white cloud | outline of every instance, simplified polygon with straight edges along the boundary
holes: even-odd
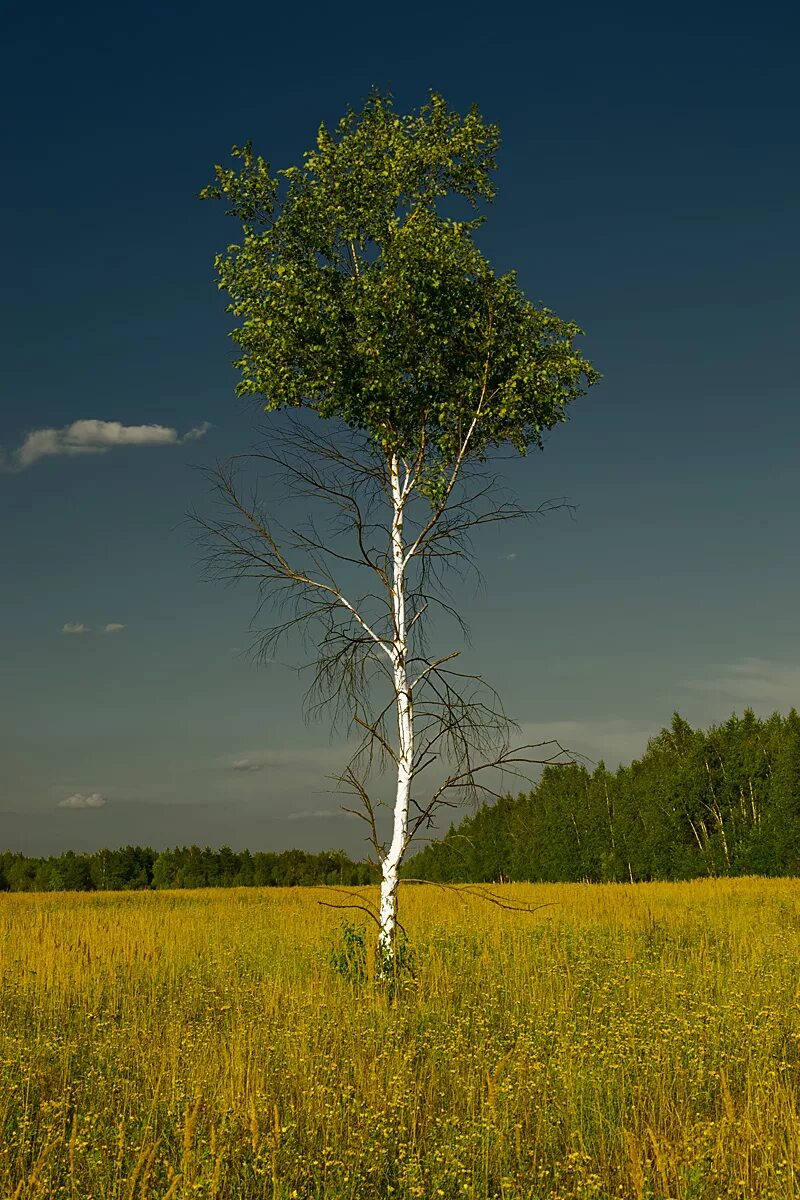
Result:
[[[748,657],[715,669],[709,677],[690,680],[686,685],[691,691],[706,693],[767,714],[775,710],[786,712],[793,707],[800,708],[800,663],[777,663],[754,657]]]
[[[203,437],[211,427],[211,423],[207,421],[203,421],[197,426],[189,430],[179,441],[184,442],[192,440],[197,440]]]
[[[623,718],[582,719],[529,723],[522,725],[520,737],[513,739],[517,742],[535,744],[553,739],[569,752],[584,756],[590,760],[586,765],[591,769],[593,763],[603,760],[609,769],[615,769],[618,764],[630,762],[644,753],[649,740],[659,732],[660,726],[647,724]],[[543,759],[557,753],[557,746],[542,745],[535,753]]]
[[[61,808],[76,809],[90,809],[102,807],[106,804],[104,797],[97,792],[89,794],[76,793],[58,802],[57,807]]]
[[[331,771],[342,767],[347,760],[348,748],[346,744],[325,746],[311,745],[307,747],[247,750],[236,758],[227,757],[218,764],[225,769],[246,772],[255,772],[268,769],[272,771],[306,769],[315,773]]]
[[[302,810],[295,812],[291,812],[285,815],[285,819],[290,821],[329,818],[352,817],[354,814],[343,811],[343,809],[322,809],[318,810]]]
[[[112,447],[124,445],[173,445],[200,438],[209,430],[210,423],[203,421],[180,438],[174,428],[157,425],[126,426],[119,422],[93,419],[83,419],[61,428],[46,428],[29,432],[11,457],[10,470],[21,471],[45,457],[104,453]]]
[[[113,634],[118,633],[125,629],[126,625],[119,623],[110,623],[105,625],[104,630],[105,634]]]
[[[74,623],[66,622],[61,629],[62,634],[75,635],[80,635],[90,632],[89,628],[82,623]]]
[[[265,763],[258,763],[246,758],[235,760],[231,765],[231,769],[239,771],[259,771],[264,769]]]

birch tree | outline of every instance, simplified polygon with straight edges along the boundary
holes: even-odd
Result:
[[[457,647],[435,654],[430,640],[446,614],[464,628],[450,583],[473,564],[471,534],[480,526],[530,515],[505,494],[492,466],[499,453],[543,447],[544,433],[566,419],[568,405],[598,378],[575,345],[580,328],[525,298],[513,273],[496,275],[475,242],[481,202],[491,201],[499,133],[474,107],[462,118],[437,93],[417,112],[400,116],[389,97],[373,93],[359,113],[350,109],[332,132],[323,126],[301,165],[276,172],[248,145],[233,148],[233,166],[216,166],[216,182],[200,194],[225,201],[241,228],[241,238],[215,259],[218,279],[235,321],[239,396],[256,398],[266,411],[295,410],[276,419],[263,449],[218,468],[214,480],[226,507],[221,519],[200,519],[213,544],[213,562],[238,576],[255,578],[274,619],[261,633],[262,652],[295,628],[315,633],[313,704],[330,705],[359,740],[339,779],[366,822],[381,874],[378,932],[379,961],[388,970],[395,954],[399,869],[414,834],[430,823],[439,807],[492,788],[497,770],[518,771],[543,756],[511,744],[512,727],[495,692],[481,679],[456,671]],[[305,518],[287,527],[241,486],[242,467],[253,465],[279,475],[286,493],[304,502]],[[382,837],[381,800],[390,807],[391,831]],[[378,796],[388,770],[393,781],[391,801]]]

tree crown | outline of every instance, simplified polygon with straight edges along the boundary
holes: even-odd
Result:
[[[435,92],[417,114],[397,115],[390,97],[374,93],[358,113],[349,109],[332,134],[323,125],[303,165],[272,173],[269,164],[248,145],[232,149],[237,167],[216,167],[216,183],[201,192],[204,198],[226,198],[243,227],[241,241],[216,258],[220,287],[230,295],[229,310],[239,322],[232,335],[240,348],[238,394],[261,398],[267,410],[302,406],[366,432],[383,453],[422,458],[431,488],[438,469],[462,456],[483,456],[489,447],[510,444],[522,453],[565,417],[567,405],[599,377],[573,344],[581,329],[525,299],[513,273],[496,276],[472,238],[482,218],[460,222],[440,213],[442,202],[459,196],[474,207],[495,195],[490,176],[499,144],[498,128],[484,122],[475,106],[462,118]]]

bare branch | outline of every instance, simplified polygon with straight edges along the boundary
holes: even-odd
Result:
[[[545,908],[554,906],[556,902],[547,902],[539,905],[519,904],[514,904],[492,893],[482,885],[470,884],[456,884],[443,881],[436,881],[420,879],[411,877],[403,877],[402,883],[421,884],[438,887],[444,890],[454,892],[462,900],[466,897],[478,898],[484,900],[508,911],[532,914]]]
[[[391,659],[391,648],[330,577],[316,578],[290,563],[280,548],[268,524],[254,501],[247,505],[238,493],[232,471],[219,464],[213,474],[217,490],[239,515],[240,522],[212,522],[192,512],[192,517],[213,541],[222,544],[219,553],[212,554],[212,563],[220,563],[225,554],[233,561],[235,578],[254,577],[265,581],[290,584],[300,591],[319,592],[333,601],[335,607],[343,609],[374,643]],[[310,614],[318,617],[321,611],[312,604]]]
[[[215,492],[230,514],[217,520],[194,517],[211,547],[209,569],[226,580],[253,579],[259,592],[253,628],[269,606],[273,620],[259,631],[254,645],[258,659],[272,657],[281,640],[299,635],[313,649],[304,707],[309,718],[325,709],[357,739],[343,771],[334,778],[338,791],[355,799],[345,811],[361,818],[383,876],[391,860],[393,874],[419,830],[431,827],[437,811],[501,794],[494,785],[496,776],[531,784],[530,767],[556,764],[569,753],[556,741],[512,747],[515,724],[507,717],[497,692],[480,677],[451,668],[460,648],[433,655],[428,644],[429,617],[434,610],[452,619],[467,642],[470,633],[451,595],[451,584],[473,572],[480,581],[470,538],[476,528],[501,521],[534,517],[565,505],[549,500],[537,510],[524,510],[500,492],[496,480],[469,460],[470,441],[480,416],[477,412],[448,471],[444,493],[433,507],[419,492],[430,466],[424,439],[409,459],[381,454],[356,431],[342,431],[342,444],[323,439],[299,419],[289,419],[261,453],[239,456],[210,473]],[[236,475],[243,463],[271,468],[283,497],[308,500],[304,521],[283,526],[272,511],[268,517],[254,487],[246,499]],[[404,815],[399,825],[395,805],[391,841],[383,841],[378,814],[387,804],[374,796],[370,776],[390,766],[405,783]],[[420,777],[439,765],[443,774],[420,794]],[[367,911],[360,901],[351,905],[321,903]],[[548,756],[534,753],[545,746],[554,748]]]
[[[379,917],[375,912],[361,904],[352,904],[333,902],[318,900],[317,903],[321,906],[327,907],[339,910],[358,910],[363,912],[374,921],[380,929],[380,921]]]

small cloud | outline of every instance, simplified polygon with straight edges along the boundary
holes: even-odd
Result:
[[[695,692],[704,693],[708,696],[751,707],[758,712],[787,711],[800,703],[800,662],[776,662],[755,657],[747,657],[726,665],[712,669],[706,677],[689,680],[685,686]]]
[[[80,635],[90,632],[89,628],[82,623],[72,623],[68,622],[63,625],[61,632],[62,634],[75,635]]]
[[[197,440],[203,437],[211,427],[211,423],[207,421],[203,421],[197,426],[189,430],[180,440],[181,443],[192,440]]]
[[[57,807],[69,809],[90,809],[103,807],[106,802],[104,797],[97,792],[89,794],[76,793],[58,802]]]
[[[218,768],[227,771],[253,772],[267,770],[274,772],[284,770],[291,771],[304,770],[316,773],[320,771],[327,773],[341,766],[342,757],[347,751],[340,745],[295,747],[285,747],[278,749],[254,749],[245,751],[236,758],[227,755],[216,763]]]
[[[234,761],[231,765],[232,770],[253,772],[262,770],[266,764],[257,762],[247,758],[243,758]]]
[[[61,428],[49,428],[30,431],[8,461],[3,459],[6,470],[21,471],[46,457],[104,453],[112,447],[124,445],[174,445],[203,437],[211,425],[204,421],[179,438],[176,429],[155,424],[149,425],[125,426],[119,422],[94,419],[83,419]]]
[[[511,552],[505,555],[506,561],[514,561],[517,557],[517,552]]]
[[[105,625],[104,630],[105,634],[113,634],[118,633],[125,629],[126,625],[119,623],[110,623]]]
[[[638,720],[611,717],[602,719],[566,719],[543,722],[529,722],[522,725],[520,742],[539,746],[542,758],[547,758],[556,753],[555,741],[569,754],[575,754],[579,760],[588,758],[588,767],[602,759],[612,769],[643,754],[650,738],[658,732],[658,726]]]
[[[302,810],[286,814],[285,819],[290,821],[299,820],[305,820],[350,816],[354,815],[346,812],[341,809],[320,809],[318,810]]]

